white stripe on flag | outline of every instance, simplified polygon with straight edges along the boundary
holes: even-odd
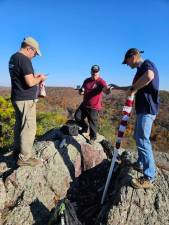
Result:
[[[130,96],[128,96],[127,99],[131,101],[135,100],[134,99],[134,95]]]
[[[132,107],[124,106],[122,111],[124,112],[124,111],[128,113],[130,113],[132,109]]]

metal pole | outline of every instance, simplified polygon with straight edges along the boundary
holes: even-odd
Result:
[[[110,181],[114,167],[118,154],[118,149],[116,148],[114,149],[113,158],[112,159],[110,168],[107,179],[104,190],[101,201],[101,204],[103,204],[105,199],[105,195],[106,196]]]

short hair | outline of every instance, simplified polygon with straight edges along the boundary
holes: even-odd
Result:
[[[25,48],[29,46],[31,45],[26,44],[28,43],[22,42],[21,44],[21,48]]]

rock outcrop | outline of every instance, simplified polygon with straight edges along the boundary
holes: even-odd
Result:
[[[89,145],[86,141],[86,137],[81,135],[72,137],[63,135],[59,129],[54,129],[42,137],[41,140],[37,141],[34,146],[34,151],[37,157],[42,159],[42,165],[33,168],[29,167],[17,167],[16,162],[10,153],[0,156],[0,224],[5,225],[47,225],[50,215],[51,208],[54,208],[59,199],[64,198],[70,189],[69,195],[72,194],[72,198],[74,202],[79,205],[78,210],[79,219],[86,225],[102,224],[107,225],[169,225],[169,155],[166,153],[156,153],[155,155],[158,167],[157,179],[155,182],[153,190],[135,190],[130,186],[131,176],[136,177],[142,175],[134,171],[129,163],[122,163],[116,166],[116,172],[113,173],[108,193],[104,205],[100,205],[100,201],[110,164],[100,142],[105,138],[99,135],[98,139],[94,145]],[[135,153],[133,152],[131,157],[135,158]]]
[[[94,146],[88,144],[85,137],[81,135],[74,137],[63,135],[57,128],[46,134],[41,140],[35,143],[34,148],[36,156],[42,160],[42,164],[33,168],[28,166],[16,168],[16,162],[10,153],[0,157],[0,172],[1,176],[0,185],[0,200],[1,224],[10,225],[24,225],[39,224],[46,225],[49,218],[50,211],[55,205],[58,199],[63,198],[70,186],[70,183],[84,171],[93,167],[94,167],[107,157],[103,151],[102,146],[98,143],[104,138],[100,136]],[[62,142],[62,148],[59,147]]]
[[[160,153],[156,155],[160,158],[157,159],[157,165],[162,166],[157,169],[157,178],[154,184],[154,190],[146,190],[140,189],[137,190],[130,187],[130,182],[131,176],[137,177],[143,175],[135,171],[130,168],[123,167],[119,170],[119,174],[117,178],[114,183],[113,188],[114,192],[111,196],[112,201],[109,208],[108,216],[107,225],[113,225],[111,224],[120,225],[161,225],[165,224],[165,225],[169,224],[169,190],[168,192],[169,184],[169,174],[168,165],[169,155],[164,153],[160,154]],[[163,161],[160,159],[163,158]]]

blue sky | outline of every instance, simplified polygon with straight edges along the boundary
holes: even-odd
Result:
[[[128,1],[124,0],[31,0],[27,1],[17,0],[0,0],[0,19],[1,23],[0,48],[0,86],[10,86],[10,80],[8,70],[8,62],[11,55],[18,50],[21,42],[25,36],[31,36],[38,40],[40,44],[43,56],[33,59],[33,64],[36,72],[48,73],[49,75],[45,85],[50,86],[69,86],[74,87],[81,84],[85,78],[89,76],[90,72],[90,67],[94,64],[99,64],[101,68],[101,76],[109,83],[115,83],[119,85],[129,85],[132,81],[135,71],[126,66],[121,64],[124,54],[128,48],[135,47],[145,51],[143,58],[152,60],[156,65],[159,71],[160,77],[160,89],[169,90],[169,0],[140,0],[142,1],[132,0]]]

